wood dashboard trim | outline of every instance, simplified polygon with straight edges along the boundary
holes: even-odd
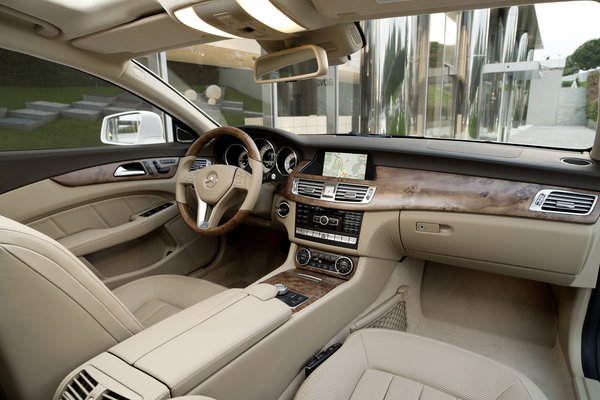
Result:
[[[285,271],[267,279],[263,283],[273,284],[280,283],[286,285],[289,290],[296,292],[309,297],[309,300],[292,310],[293,313],[297,312],[321,298],[334,288],[347,281],[341,279],[318,273],[295,269],[293,270]],[[297,274],[305,273],[321,279],[321,281],[313,281],[302,277]]]
[[[316,206],[348,210],[378,211],[383,210],[418,210],[458,212],[531,218],[556,221],[591,224],[595,223],[600,215],[600,206],[597,204],[591,214],[586,216],[529,211],[529,207],[538,191],[545,189],[573,191],[600,195],[599,192],[506,180],[456,174],[378,166],[376,166],[376,180],[357,180],[302,174],[298,172],[309,162],[304,160],[291,175],[282,194],[290,200]],[[294,178],[302,178],[370,185],[375,185],[377,189],[372,201],[367,204],[356,204],[322,201],[292,194],[292,183]]]
[[[54,181],[64,186],[72,187],[114,182],[118,182],[138,180],[169,179],[175,175],[179,162],[179,157],[166,157],[162,158],[155,158],[130,160],[96,166],[74,171],[50,178]],[[114,173],[118,167],[126,164],[139,162],[145,166],[146,174],[138,176],[118,177],[114,177]],[[161,166],[170,168],[169,172],[160,174],[153,162],[162,160],[163,159],[171,159],[176,161],[170,164],[161,164]],[[147,168],[143,162],[147,163],[153,175],[148,174]]]

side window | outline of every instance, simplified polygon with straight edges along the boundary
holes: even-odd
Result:
[[[77,70],[16,52],[0,49],[0,150],[24,150],[105,146],[101,139],[102,120],[105,116],[114,114],[141,111],[150,111],[156,113],[162,119],[162,112],[138,97],[112,84]],[[160,137],[146,143],[154,143],[164,141],[164,132],[154,133]],[[115,142],[114,135],[109,131],[106,142]],[[122,123],[117,119],[114,127]]]

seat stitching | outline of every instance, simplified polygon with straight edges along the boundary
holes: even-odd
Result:
[[[424,386],[430,387],[444,393],[454,397],[458,398],[451,393],[444,390],[439,389],[425,382],[419,380],[419,378],[415,378],[405,375],[394,372],[380,368],[367,368],[370,369],[386,373],[407,379],[416,383],[418,383]],[[519,382],[523,383],[517,377],[517,380],[506,388],[500,393],[496,399],[507,390]]]
[[[163,301],[163,303],[160,307],[153,311],[150,315],[145,318],[140,322],[143,324],[149,319],[153,316],[159,311],[164,308],[168,305],[171,305]],[[176,308],[178,308],[177,306]],[[180,308],[179,310],[181,310]],[[139,309],[138,310],[139,312]]]
[[[506,388],[499,394],[496,397],[496,399],[500,398],[505,392],[514,386],[518,383],[520,382],[523,383],[518,379]]]
[[[362,342],[363,352],[365,358],[367,370],[368,369],[370,368],[370,365],[367,352],[366,350],[366,346],[364,342],[364,338],[362,334],[360,334],[361,342]]]
[[[388,386],[382,400],[385,400],[389,391],[391,387],[391,383],[393,382],[394,376],[395,375],[391,374],[390,373],[391,377],[388,383]]]
[[[421,383],[421,388],[418,398],[418,400],[420,400],[422,397],[425,386],[425,385]]]
[[[351,399],[359,384],[359,383],[362,379],[364,375],[368,369],[364,369],[360,377],[356,383],[356,384],[353,389],[350,395],[350,399]]]

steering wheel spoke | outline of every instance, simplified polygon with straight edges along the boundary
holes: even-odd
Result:
[[[257,201],[262,183],[262,172],[263,168],[258,149],[252,139],[240,129],[231,127],[220,127],[209,131],[194,142],[180,162],[177,174],[175,194],[179,210],[185,223],[192,229],[197,232],[208,235],[220,235],[230,231],[240,224],[243,219],[250,213]],[[230,135],[235,137],[243,143],[244,147],[248,149],[248,160],[252,170],[251,174],[238,167],[215,164],[194,171],[190,171],[199,150],[214,139],[223,135]],[[187,203],[185,190],[186,186],[192,186],[198,203],[198,211],[195,219],[191,214]],[[237,208],[237,212],[232,218],[221,224],[222,216]]]

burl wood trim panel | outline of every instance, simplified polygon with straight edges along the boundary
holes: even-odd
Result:
[[[175,175],[179,162],[179,157],[166,157],[160,158],[142,159],[123,161],[87,168],[59,175],[51,178],[54,181],[64,186],[73,187],[105,183],[129,181],[139,180],[168,179]],[[121,177],[114,177],[115,172],[119,166],[138,162],[142,164],[146,173],[145,175]],[[170,167],[169,173],[159,174],[153,162],[162,160],[163,159],[172,159],[176,162],[172,164],[159,164],[163,167]],[[148,174],[144,161],[149,165],[154,175]]]
[[[531,218],[558,221],[591,224],[595,223],[600,215],[600,207],[596,206],[590,215],[584,216],[530,211],[529,207],[538,191],[545,189],[572,191],[600,195],[600,193],[584,190],[498,179],[409,169],[378,166],[376,168],[376,180],[355,180],[302,174],[298,172],[309,162],[304,161],[291,175],[284,190],[284,196],[291,200],[310,205],[348,210],[362,210],[366,211],[385,210],[417,210],[458,212]],[[291,194],[293,178],[301,178],[373,185],[377,187],[373,200],[367,204],[350,204],[317,200]]]
[[[286,285],[289,290],[296,292],[309,297],[308,301],[292,310],[294,313],[299,311],[318,300],[330,291],[346,281],[322,274],[295,269],[283,272],[272,277],[264,281],[263,283],[273,284],[280,283]],[[322,281],[317,282],[297,275],[302,273],[322,279]]]

